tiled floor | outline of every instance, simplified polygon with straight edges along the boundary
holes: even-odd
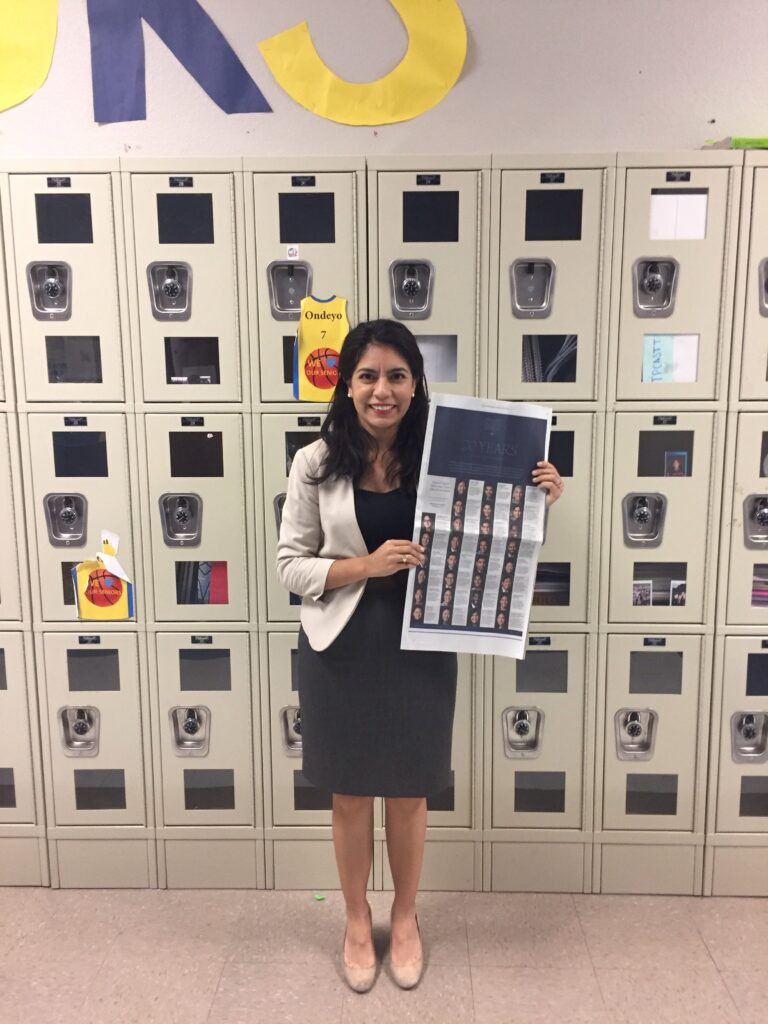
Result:
[[[358,996],[347,989],[338,970],[344,916],[340,894],[333,892],[320,902],[309,892],[50,890],[0,888],[0,1024],[241,1024],[332,1024],[390,1022],[514,1024],[639,1022],[643,1024],[765,1022],[768,961],[768,900],[506,894],[422,894],[419,915],[428,963],[421,984],[415,991],[401,992],[388,977],[387,925],[391,895],[372,892],[376,944],[384,964],[372,992]]]

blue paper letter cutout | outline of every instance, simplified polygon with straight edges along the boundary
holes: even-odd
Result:
[[[146,119],[145,66],[144,45],[141,20],[145,20],[213,101],[227,113],[271,112],[271,107],[219,29],[197,0],[87,0],[91,45],[92,76],[95,120],[101,124]]]

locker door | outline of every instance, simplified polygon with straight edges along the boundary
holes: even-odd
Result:
[[[553,508],[548,518],[545,542],[541,549],[534,591],[531,622],[553,621],[586,622],[588,617],[588,588],[590,561],[590,541],[593,513],[592,488],[596,425],[595,415],[588,413],[558,413],[554,415],[550,439],[550,459],[567,482],[563,497]]]
[[[100,549],[101,530],[109,530],[120,536],[119,561],[131,580],[135,580],[130,508],[131,484],[129,477],[126,417],[120,413],[90,413],[73,415],[33,413],[27,418],[31,456],[34,516],[40,575],[39,581],[43,618],[47,621],[70,621],[76,618],[75,594],[71,576],[71,567],[84,560],[93,558]]]
[[[723,697],[720,730],[720,748],[716,832],[768,833],[768,640],[757,637],[726,637],[725,642],[724,674],[722,679]]]
[[[132,173],[131,177],[138,314],[144,399],[148,401],[240,401],[242,397],[240,357],[235,194],[234,174],[224,173],[181,175]]]
[[[242,417],[235,414],[178,415],[150,414],[145,417],[148,466],[155,618],[159,621],[248,621],[245,519],[243,429]]]
[[[427,383],[433,391],[469,394],[475,393],[475,359],[479,294],[479,196],[481,177],[480,171],[457,171],[423,174],[408,172],[380,171],[378,175],[378,266],[377,271],[379,298],[377,316],[402,320],[412,330],[424,357]]]
[[[248,825],[254,823],[253,752],[251,721],[251,674],[247,634],[223,633],[195,635],[159,632],[157,636],[157,666],[158,718],[161,728],[161,745],[163,820],[165,825]]]
[[[0,534],[0,565],[2,569],[0,576],[0,619],[8,621],[17,621],[21,619],[21,606],[19,548],[16,535],[14,512],[14,508],[22,504],[21,484],[14,485],[11,476],[11,469],[9,457],[9,441],[7,417],[5,413],[0,413],[0,493],[6,495],[6,512],[4,529]]]
[[[361,200],[356,172],[290,174],[259,172],[252,175],[254,205],[259,345],[260,393],[262,401],[292,400],[293,352],[301,299],[308,293],[322,299],[337,295],[347,298],[347,316],[351,327],[365,317],[358,303],[359,281],[357,255],[361,242],[357,232],[358,205]]]
[[[616,622],[702,622],[709,563],[702,553],[713,548],[712,465],[714,454],[715,422],[713,413],[686,413],[658,415],[647,413],[617,413],[615,419],[615,447],[609,595],[609,620]]]
[[[603,829],[689,831],[693,830],[698,721],[700,688],[708,684],[702,677],[702,637],[674,635],[646,637],[638,635],[611,635],[608,639],[605,716],[605,741]]]
[[[471,657],[459,654],[456,702],[452,743],[452,781],[448,788],[442,792],[429,797],[427,802],[428,814],[427,823],[429,827],[437,826],[472,827],[473,714]],[[429,722],[424,722],[424,742],[429,744]]]
[[[265,766],[265,777],[271,777],[272,806],[272,824],[276,826],[287,825],[331,825],[332,793],[314,787],[302,774],[301,747],[301,725],[296,658],[297,633],[268,633],[270,733],[271,743],[270,764]]]
[[[28,689],[33,683],[34,674],[31,666],[27,666],[24,654],[23,637],[21,633],[1,633],[0,638],[0,718],[5,724],[2,748],[0,752],[0,824],[36,823],[34,794]]]
[[[718,388],[718,355],[730,342],[723,338],[722,297],[729,270],[725,243],[729,211],[729,168],[692,168],[686,171],[634,167],[626,171],[626,183],[620,305],[617,398],[643,400],[716,399]]]
[[[492,828],[544,828],[579,829],[583,819],[582,787],[584,755],[584,693],[587,638],[581,634],[547,636],[530,635],[525,660],[495,658],[493,666],[493,708],[492,739],[493,751]]]
[[[125,399],[115,239],[114,194],[110,173],[65,175],[12,174],[9,179],[13,238],[7,224],[6,244],[13,247],[12,257],[18,300],[20,337],[15,349],[22,364],[24,392],[28,400],[121,401]]]
[[[44,658],[44,685],[50,747],[51,782],[56,825],[143,825],[146,821],[144,794],[142,724],[136,635],[125,633],[94,634],[47,633],[43,635]]]
[[[264,492],[263,520],[265,533],[266,557],[265,574],[267,594],[267,620],[272,621],[299,621],[301,600],[297,595],[289,594],[278,582],[275,569],[277,544],[283,502],[287,488],[287,482],[293,458],[299,448],[318,440],[323,417],[316,415],[270,414],[262,415],[262,433]]]
[[[768,300],[768,245],[766,241],[768,234],[768,167],[754,168],[754,179],[747,270],[746,302],[739,397],[743,400],[768,400]]]
[[[498,308],[498,397],[519,400],[594,400],[597,396],[597,356],[601,293],[601,246],[604,227],[603,204],[606,170],[594,169],[557,172],[534,170],[504,170],[501,175],[501,227]]]
[[[730,550],[727,583],[728,592],[727,609],[727,622],[734,624],[764,625],[768,620],[768,415],[755,413],[741,413],[738,417],[735,480],[732,497]]]

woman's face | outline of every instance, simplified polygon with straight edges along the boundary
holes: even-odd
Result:
[[[451,619],[451,610],[445,607],[441,613],[441,619],[443,623],[450,623]]]
[[[416,383],[406,360],[396,349],[373,341],[363,350],[357,365],[348,384],[348,393],[353,403],[361,426],[375,437],[397,432],[397,427],[409,408]]]

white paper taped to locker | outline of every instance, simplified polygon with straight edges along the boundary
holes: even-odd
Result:
[[[538,462],[547,458],[552,411],[540,405],[434,394],[430,406],[417,500],[413,539],[426,549],[424,564],[410,571],[400,644],[403,649],[452,651],[523,658],[540,548],[544,537],[545,493],[532,484],[532,472]]]

